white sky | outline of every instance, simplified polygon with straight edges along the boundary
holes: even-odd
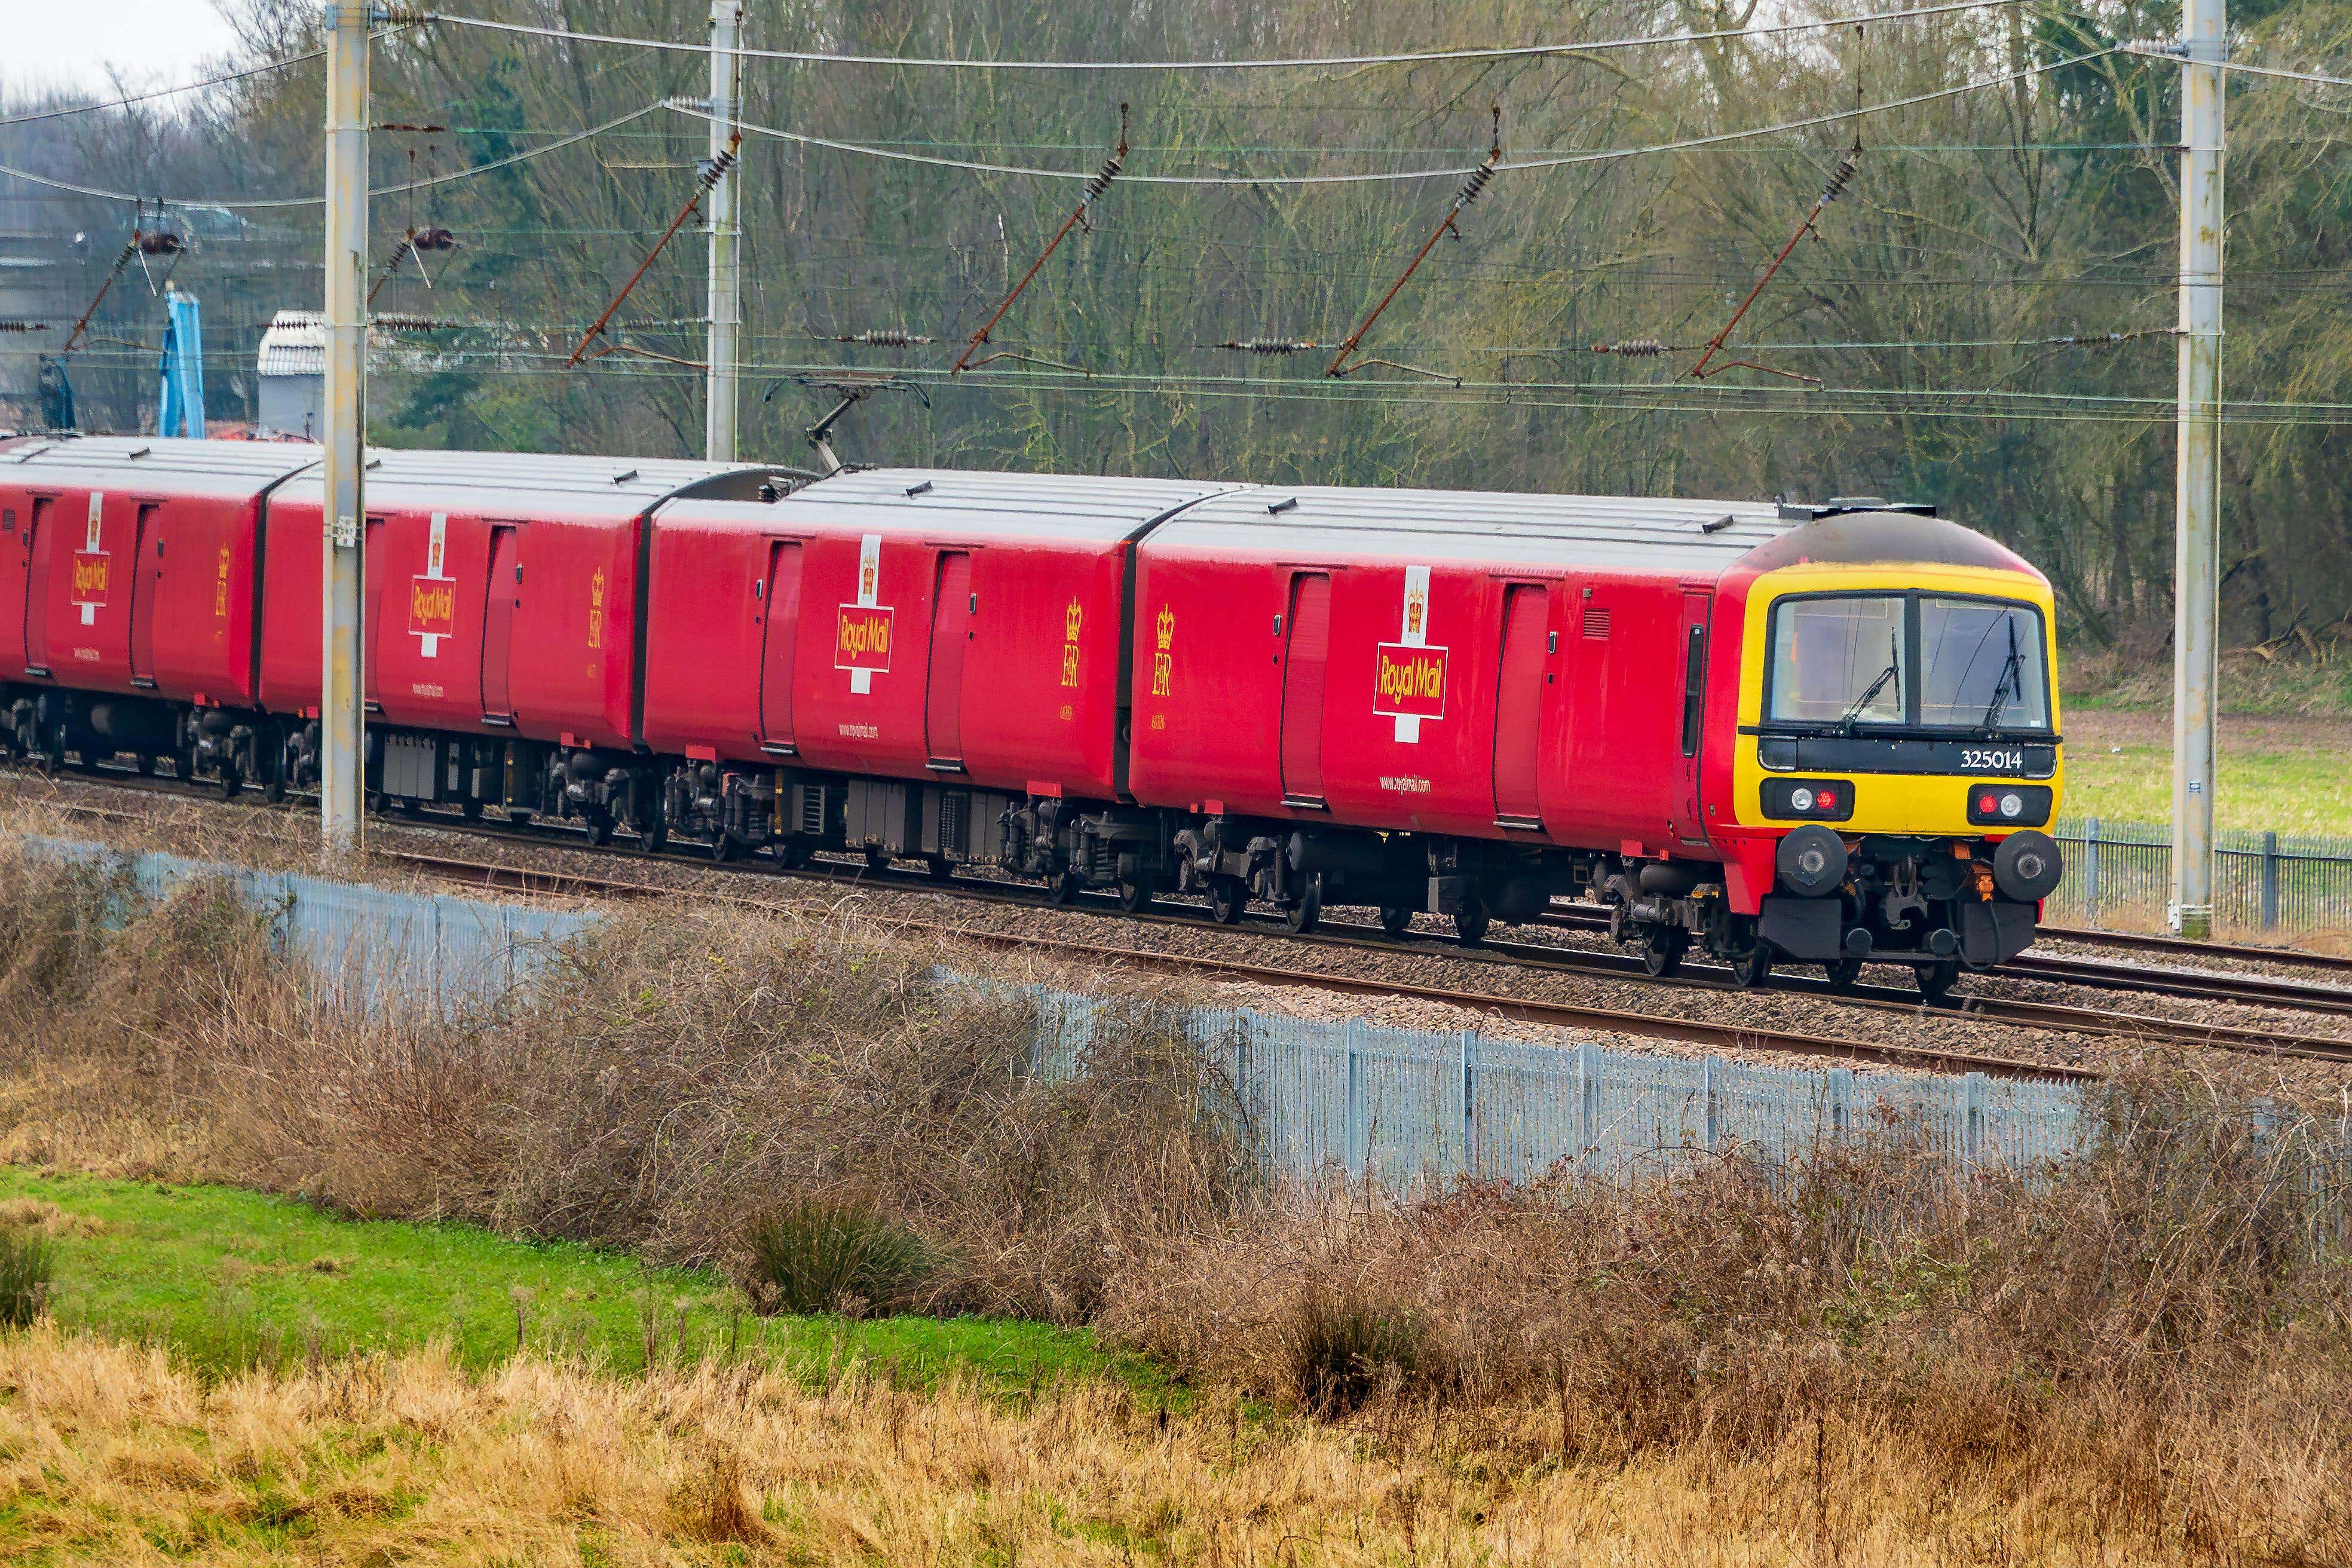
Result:
[[[138,89],[172,85],[199,78],[203,62],[227,50],[235,41],[231,31],[209,0],[0,0],[0,95],[12,95],[30,88],[59,86],[101,91],[109,82],[108,67],[118,70]]]

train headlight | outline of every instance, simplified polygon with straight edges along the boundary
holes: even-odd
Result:
[[[1983,786],[1970,786],[1966,798],[1968,819],[1974,826],[2004,827],[2039,827],[2050,821],[2053,803],[2052,788],[2042,785]]]
[[[1853,815],[1853,787],[1844,780],[1767,778],[1761,784],[1760,800],[1763,816],[1776,819],[1801,818],[1821,821],[1845,821]]]

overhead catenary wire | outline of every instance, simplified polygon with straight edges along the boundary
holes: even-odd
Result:
[[[163,195],[154,196],[61,180],[1,163],[0,174],[55,190],[96,199],[158,203],[164,206],[217,208],[229,211],[314,208],[323,205],[323,196],[263,198]],[[393,195],[460,182],[552,153],[656,112],[664,106],[655,102],[550,142],[446,174],[371,188],[370,197]]]
[[[1096,60],[1003,60],[737,47],[738,58],[808,64],[932,69],[1068,72],[1100,71],[1141,72],[1358,68],[1384,66],[1538,58],[1817,31],[1865,22],[1884,22],[2011,7],[2031,0],[1945,0],[1937,4],[1881,12],[1739,27],[1533,45],[1493,46],[1356,55],[1230,59]],[[709,44],[596,33],[431,11],[425,18],[443,25],[553,39],[708,56]]]
[[[1584,165],[1710,148],[1755,138],[1817,128],[2035,79],[2116,53],[2116,48],[2105,47],[2076,55],[1970,80],[1954,86],[1793,120],[1654,143],[1500,161],[1490,167],[1495,174]],[[1183,175],[1122,171],[1120,180],[1127,184],[1221,186],[1283,186],[1376,184],[1467,178],[1483,164],[1452,164],[1414,170],[1304,174],[1263,174]],[[1092,172],[943,157],[772,127],[738,119],[733,122],[747,132],[861,156],[982,173],[1081,181],[1094,177]],[[672,98],[663,107],[706,121],[711,118],[707,105]]]
[[[2259,66],[2226,59],[2192,61],[2174,48],[2137,43],[2118,45],[2116,52],[2137,58],[2164,60],[2178,65],[2194,64],[2229,73],[2289,80],[2321,86],[2352,86],[2352,79],[2282,68]]]
[[[321,49],[276,59],[188,83],[163,88],[102,101],[0,115],[0,128],[112,110],[163,98],[198,91],[324,58],[325,51]]]
[[[1749,417],[1889,417],[2015,422],[2126,424],[2157,429],[2171,423],[2171,398],[2089,399],[2081,395],[2011,393],[2002,389],[1848,389],[1799,394],[1776,388],[1691,384],[1594,384],[1588,394],[1565,384],[1466,384],[1458,393],[1443,384],[1232,378],[1234,384],[1199,384],[1207,379],[1138,374],[1127,384],[1075,368],[1061,380],[1019,372],[968,374],[950,383],[942,371],[922,372],[925,385],[1016,389],[1023,394],[1061,392],[1156,396],[1172,391],[1204,398],[1261,398],[1528,409],[1559,408],[1624,413],[1690,414]],[[2352,426],[2352,405],[2243,400],[2224,406],[2224,423],[2245,426]],[[608,362],[583,365],[579,373],[677,380],[699,379],[695,363],[677,359],[678,371]],[[2046,405],[1992,409],[1958,405],[1989,397],[2072,398],[2125,405],[2080,409]],[[748,373],[854,376],[861,366],[750,364]],[[479,374],[545,374],[538,366],[497,365]],[[1665,395],[1627,398],[1622,394],[1646,391]],[[0,356],[27,354],[33,351],[0,350]],[[1730,405],[1722,394],[1748,395]],[[455,356],[432,355],[436,368]]]

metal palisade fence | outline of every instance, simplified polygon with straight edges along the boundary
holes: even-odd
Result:
[[[371,1008],[404,996],[458,1006],[504,995],[553,953],[555,943],[593,923],[594,915],[443,895],[399,891],[291,873],[265,871],[149,851],[121,860],[139,892],[161,900],[180,886],[210,881],[233,888],[250,904],[271,912],[281,940],[330,985],[350,988],[348,1000]],[[37,853],[95,863],[112,855],[103,846],[43,837],[25,841]]]
[[[1766,1066],[1718,1058],[1532,1044],[1464,1032],[1430,1032],[1213,1007],[1178,1012],[1172,1020],[1224,1076],[1257,1159],[1269,1174],[1311,1180],[1341,1173],[1398,1194],[1434,1191],[1463,1178],[1523,1184],[1563,1170],[1608,1180],[1655,1174],[1738,1148],[1773,1162],[1869,1129],[1903,1137],[1970,1164],[2030,1169],[2071,1151],[2083,1113],[2079,1090],[2071,1083]],[[259,871],[150,852],[128,860],[131,879],[151,897],[194,880],[225,883],[272,915],[286,942],[332,985],[358,987],[349,999],[366,1007],[425,1001],[458,1007],[499,1002],[532,977],[564,939],[593,925],[596,915]],[[1137,1003],[1024,987],[1038,1007],[1028,1070],[1045,1079],[1079,1073],[1100,1027]],[[36,851],[87,861],[106,858],[101,847],[41,838]],[[988,986],[993,983],[938,969],[942,986]]]
[[[2084,1112],[2080,1089],[2067,1082],[1764,1066],[1715,1058],[1614,1051],[1588,1044],[1559,1047],[1458,1032],[1423,1031],[1207,1007],[1179,1016],[1187,1036],[1227,1074],[1260,1162],[1269,1173],[1306,1179],[1341,1173],[1398,1194],[1441,1190],[1460,1178],[1524,1184],[1565,1170],[1605,1180],[1655,1174],[1737,1149],[1775,1162],[1865,1131],[1903,1138],[1965,1163],[2027,1170],[2071,1152]],[[1118,1002],[1039,990],[1040,1047],[1033,1069],[1047,1079],[1082,1071],[1087,1046]]]
[[[2225,926],[2284,933],[2318,930],[2352,930],[2352,837],[2227,830],[2217,835],[2214,886],[2216,922]],[[2094,817],[2061,818],[2052,830],[2066,856],[2066,876],[2045,905],[2044,919],[2052,923],[2095,926],[2116,918],[2162,921],[2170,897],[2171,851],[2168,828],[2161,826],[2105,821]]]

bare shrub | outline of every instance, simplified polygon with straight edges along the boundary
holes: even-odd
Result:
[[[890,1314],[914,1305],[943,1264],[940,1255],[911,1230],[864,1205],[805,1199],[771,1211],[748,1226],[741,1268],[753,1300],[766,1310],[796,1313]]]
[[[45,1231],[26,1225],[0,1225],[0,1328],[23,1328],[37,1321],[47,1307],[55,1272],[56,1244]]]
[[[152,905],[110,871],[0,855],[37,916],[0,931],[0,992],[23,1072],[10,1146],[19,1158],[48,1159],[122,1170],[238,1180],[374,1216],[470,1218],[523,1233],[636,1246],[662,1258],[747,1268],[754,1222],[806,1205],[852,1204],[945,1260],[892,1304],[1087,1321],[1139,1243],[1226,1224],[1247,1186],[1246,1163],[1230,1122],[1214,1113],[1219,1087],[1165,1009],[1144,1002],[1106,1008],[1071,1077],[1045,1080],[1032,1069],[1037,1008],[1023,993],[935,980],[938,953],[858,921],[695,910],[628,910],[551,952],[537,981],[482,1009],[451,1011],[424,995],[376,1012],[351,1001],[360,988],[320,985],[275,944],[269,914],[202,884]]]
[[[1270,1188],[1253,1176],[1224,1083],[1158,1003],[1109,999],[1068,1076],[1035,1071],[1036,1010],[1024,994],[936,981],[940,952],[858,921],[635,909],[562,948],[532,985],[478,1013],[352,1011],[278,952],[267,919],[202,886],[151,907],[103,868],[29,867],[1,857],[0,1016],[16,1074],[0,1105],[17,1157],[237,1180],[379,1215],[466,1215],[517,1232],[633,1245],[662,1258],[718,1260],[774,1306],[1013,1313],[1093,1324],[1192,1381],[1357,1425],[1383,1440],[1444,1418],[1523,1463],[1747,1465],[1807,1489],[1817,1542],[1842,1530],[1834,1465],[1897,1467],[1922,1498],[1994,1490],[2089,1520],[2086,1539],[2138,1538],[2246,1560],[2344,1561],[2352,1529],[2339,1487],[2352,1439],[2309,1413],[2352,1407],[2352,1279],[2341,1141],[2186,1058],[2151,1064],[2094,1098],[2086,1146],[2059,1169],[2026,1173],[1956,1167],[1899,1123],[1773,1167],[1736,1153],[1626,1186],[1556,1177],[1525,1189],[1465,1184],[1423,1203],[1346,1185]],[[721,1540],[740,1528],[718,1468],[677,1504]]]

